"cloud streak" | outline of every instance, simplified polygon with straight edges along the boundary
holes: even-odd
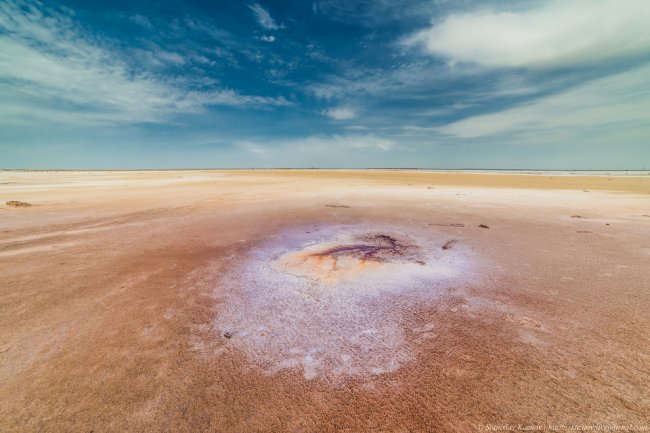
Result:
[[[320,134],[297,138],[269,141],[260,141],[250,140],[237,142],[237,145],[252,154],[261,156],[272,155],[278,160],[278,155],[284,155],[287,162],[295,163],[305,158],[311,158],[344,154],[348,155],[361,152],[387,152],[394,148],[395,144],[391,139],[370,134]]]
[[[285,28],[284,25],[278,24],[276,22],[270,14],[269,11],[264,8],[258,3],[254,3],[248,6],[254,14],[257,21],[260,26],[267,30],[276,30]]]
[[[88,37],[70,16],[51,10],[45,10],[20,2],[6,2],[0,6],[0,28],[5,33],[0,36],[0,92],[4,115],[0,121],[4,124],[27,124],[36,120],[59,123],[89,124],[96,123],[135,123],[162,122],[179,113],[197,113],[210,106],[273,106],[290,104],[286,99],[246,95],[224,88],[193,88],[181,80],[133,68],[119,53],[110,48],[110,42]],[[180,64],[185,61],[175,53],[160,52],[165,61]]]
[[[475,139],[489,137],[519,141],[523,145],[533,140],[537,142],[565,140],[568,144],[606,131],[610,137],[629,137],[634,131],[646,140],[650,140],[650,118],[647,114],[650,110],[650,64],[633,70],[594,80],[558,94],[544,97],[513,108],[493,113],[469,117],[431,130],[460,139]]]
[[[357,112],[354,108],[346,106],[341,106],[339,107],[335,107],[328,110],[324,112],[325,115],[335,120],[349,120],[357,118]]]
[[[129,20],[136,24],[147,29],[153,29],[153,25],[151,21],[146,17],[140,14],[135,14],[131,16],[130,16]]]

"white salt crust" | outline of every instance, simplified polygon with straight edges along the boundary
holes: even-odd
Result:
[[[306,380],[321,379],[338,383],[348,377],[365,378],[394,371],[413,359],[417,349],[406,338],[406,333],[418,331],[405,329],[401,315],[406,308],[436,301],[449,290],[471,278],[473,257],[460,241],[452,249],[443,251],[441,247],[450,238],[434,231],[404,227],[379,227],[375,225],[337,225],[333,226],[301,227],[283,232],[251,252],[220,282],[219,293],[227,293],[227,299],[215,320],[214,327],[222,336],[229,335],[228,344],[242,352],[253,365],[271,375],[285,369],[300,371]],[[421,262],[397,260],[391,263],[374,263],[369,269],[354,273],[346,273],[342,279],[321,280],[311,275],[276,266],[279,261],[285,262],[288,254],[319,250],[321,243],[324,250],[336,244],[347,244],[367,234],[384,234],[408,240],[419,247],[418,258]],[[427,325],[424,337],[414,341],[423,341],[436,330]]]

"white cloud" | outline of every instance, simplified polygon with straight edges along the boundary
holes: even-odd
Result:
[[[312,10],[314,14],[322,14],[333,20],[349,24],[373,27],[387,23],[393,22],[406,21],[428,15],[440,7],[441,1],[437,0],[432,1],[410,0],[397,1],[393,0],[317,0],[312,3]]]
[[[251,106],[288,105],[287,99],[244,95],[230,89],[196,90],[188,87],[182,82],[144,71],[134,70],[113,50],[96,38],[87,38],[70,17],[48,10],[46,14],[32,5],[21,2],[0,3],[0,28],[3,33],[0,37],[0,104],[5,114],[0,122],[4,124],[44,121],[75,124],[117,122],[121,123],[160,122],[177,113],[198,112],[211,105]],[[160,59],[175,64],[182,64],[185,60],[176,53],[156,52]]]
[[[150,20],[146,17],[142,15],[138,14],[134,14],[129,18],[132,22],[141,26],[148,29],[152,29],[153,25]]]
[[[379,137],[372,135],[340,135],[336,134],[328,136],[313,136],[301,141],[305,145],[312,148],[320,148],[326,151],[332,151],[332,149],[338,149],[342,150],[349,149],[376,149],[384,151],[390,150],[394,145],[393,141],[387,138]]]
[[[186,63],[186,59],[180,54],[173,52],[168,51],[161,49],[156,49],[154,50],[146,51],[142,53],[143,56],[149,58],[149,60],[152,64],[163,65],[171,65],[180,66]]]
[[[276,23],[276,22],[267,10],[257,3],[254,3],[248,6],[253,12],[259,25],[268,30],[277,30],[285,27]]]
[[[236,143],[237,146],[242,149],[251,154],[261,156],[267,155],[272,153],[270,148],[252,141],[241,141]]]
[[[550,134],[556,137],[561,137],[569,145],[574,138],[581,139],[587,135],[606,133],[611,136],[627,137],[634,131],[643,135],[650,141],[650,80],[650,64],[629,71],[591,81],[559,94],[544,97],[529,103],[499,112],[471,117],[434,129],[438,132],[461,139],[474,139],[485,137],[533,138],[539,141],[554,141]]]
[[[284,155],[288,162],[299,160],[307,154],[310,158],[317,158],[321,155],[331,155],[339,154],[344,155],[353,151],[374,151],[386,152],[394,148],[394,142],[387,138],[378,137],[374,135],[346,134],[335,134],[331,135],[314,135],[305,137],[282,140],[258,142],[252,141],[246,141],[236,142],[237,146],[246,150],[251,154],[260,156],[277,155]]]
[[[432,27],[418,33],[407,40],[406,44],[422,44],[429,53],[447,58],[454,62],[469,62],[491,67],[548,67],[568,65],[580,65],[650,53],[650,3],[646,0],[554,0],[542,3],[533,1],[534,8],[522,11],[504,11],[482,10],[452,14],[440,21],[433,23]]]
[[[307,85],[306,90],[319,98],[330,100],[353,95],[366,95],[387,94],[410,87],[415,83],[429,82],[431,78],[431,68],[416,64],[396,68],[388,71],[381,69],[364,69],[344,68],[341,75],[337,74],[326,76],[318,82]]]
[[[263,35],[258,38],[261,40],[267,42],[273,42],[276,40],[275,36],[271,35]]]
[[[319,81],[305,84],[305,91],[310,93],[319,98],[330,101],[343,99],[348,100],[355,96],[377,96],[383,98],[398,95],[403,99],[422,99],[430,97],[430,91],[433,83],[437,83],[443,90],[448,88],[448,80],[465,76],[474,80],[477,74],[485,72],[484,68],[473,66],[464,65],[453,70],[442,65],[434,64],[428,59],[417,59],[412,61],[398,63],[387,69],[383,68],[371,68],[357,67],[350,63],[340,63],[335,65],[340,72],[319,76]],[[512,92],[516,90],[509,87],[508,91]]]
[[[355,109],[350,107],[344,106],[336,107],[328,110],[322,113],[329,117],[336,120],[349,120],[357,118],[357,113]]]
[[[300,151],[312,153],[320,153],[344,152],[356,149],[360,149],[388,151],[396,144],[393,141],[387,138],[377,136],[370,134],[365,135],[349,134],[334,134],[332,135],[314,135],[304,138],[294,139],[287,142],[288,146],[299,149]]]

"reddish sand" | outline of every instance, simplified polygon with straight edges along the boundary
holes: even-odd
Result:
[[[163,172],[0,172],[0,431],[269,432],[468,432],[503,426],[597,426],[627,431],[648,428],[650,413],[650,178],[359,171],[171,171]],[[11,200],[32,204],[22,207],[4,205]]]

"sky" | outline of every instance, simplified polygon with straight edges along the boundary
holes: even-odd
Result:
[[[0,0],[0,167],[33,169],[184,168],[255,168],[274,167],[357,168],[650,169],[650,0],[477,1],[465,0],[386,0],[132,1],[46,1]]]

